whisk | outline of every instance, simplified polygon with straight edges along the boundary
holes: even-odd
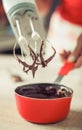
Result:
[[[39,32],[38,34],[35,30],[31,19],[29,19],[30,24],[32,32],[31,37],[31,38],[35,43],[34,42],[35,46],[34,48],[35,52],[37,52],[37,41],[40,40],[42,41],[41,36],[40,37]]]
[[[28,51],[27,53],[28,45],[29,41],[28,43],[27,40],[22,34],[22,33],[19,20],[17,18],[16,20],[16,24],[18,32],[19,37],[18,38],[18,43],[20,47],[21,51],[22,58],[24,59],[24,54],[26,54],[27,56]],[[40,37],[39,33],[36,32],[33,25],[32,20],[29,18],[30,25],[32,32],[30,39],[33,40],[35,45],[34,44],[34,49],[36,53],[37,51],[37,41],[40,41],[38,40],[42,41],[41,36]]]
[[[18,19],[16,19],[16,24],[18,32],[19,38],[18,36],[18,41],[21,51],[22,58],[24,59],[24,55],[22,54],[27,54],[27,49],[28,45],[27,40],[22,34],[20,26],[20,23]]]
[[[16,55],[15,50],[16,46],[15,45],[13,49],[14,55],[17,59],[19,63],[21,63],[23,67],[23,71],[27,73],[28,73],[29,70],[33,71],[32,72],[33,78],[35,75],[36,70],[37,72],[38,66],[42,65],[40,66],[45,67],[46,67],[49,62],[54,58],[55,54],[56,53],[55,48],[52,47],[53,53],[51,56],[46,59],[44,57],[43,52],[44,42],[46,41],[42,40],[42,39],[40,35],[35,30],[31,19],[29,19],[30,24],[32,32],[31,35],[30,39],[33,40],[35,45],[33,49],[28,41],[27,43],[27,41],[26,37],[22,35],[22,31],[21,29],[20,22],[17,18],[16,20],[16,24],[18,32],[18,41],[21,51],[22,59],[21,59]],[[30,64],[28,64],[26,58],[25,60],[25,55],[24,55],[25,53],[27,58],[28,52],[29,49],[31,60],[32,58],[32,63]],[[37,52],[37,47],[38,41],[40,42],[41,40],[41,44],[39,52]]]

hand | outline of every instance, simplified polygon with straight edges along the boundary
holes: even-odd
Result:
[[[64,62],[67,60],[70,61],[75,61],[75,68],[78,68],[82,66],[82,34],[78,37],[77,42],[77,44],[75,50],[73,52],[64,50],[60,53],[61,60]]]

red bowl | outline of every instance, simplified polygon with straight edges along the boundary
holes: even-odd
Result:
[[[15,90],[15,92],[16,102],[19,114],[26,120],[32,122],[37,123],[41,123],[43,124],[48,123],[52,123],[60,121],[66,118],[69,112],[70,108],[71,101],[73,92],[73,90],[65,86],[64,86],[67,90],[68,88],[71,93],[71,95],[67,97],[57,98],[52,98],[50,99],[46,98],[48,99],[35,98],[23,96],[19,94],[18,94],[17,90],[18,86]],[[50,85],[47,83],[41,83],[37,84],[33,84],[23,85],[28,87],[29,85],[34,87],[36,85]],[[58,87],[62,86],[58,84]],[[56,85],[54,84],[49,84],[52,85]],[[24,86],[19,86],[22,87]]]

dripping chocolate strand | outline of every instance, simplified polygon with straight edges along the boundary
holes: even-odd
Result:
[[[40,52],[39,53],[35,53],[34,51],[30,46],[29,44],[28,46],[30,53],[30,57],[32,58],[33,62],[31,65],[28,64],[17,56],[15,53],[15,52],[14,50],[14,54],[20,64],[21,63],[23,66],[23,71],[27,73],[29,73],[27,72],[31,70],[32,72],[32,74],[34,79],[35,73],[37,70],[39,65],[42,65],[42,67],[46,67],[49,62],[53,59],[56,53],[55,49],[52,47],[52,48],[54,52],[49,58],[45,60],[43,56],[43,51],[44,41],[42,41],[40,49]]]

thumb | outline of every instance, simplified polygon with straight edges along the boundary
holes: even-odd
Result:
[[[77,44],[74,50],[71,54],[68,59],[68,61],[73,62],[75,61],[76,63],[79,57],[82,53],[82,34],[78,37],[77,42]]]

